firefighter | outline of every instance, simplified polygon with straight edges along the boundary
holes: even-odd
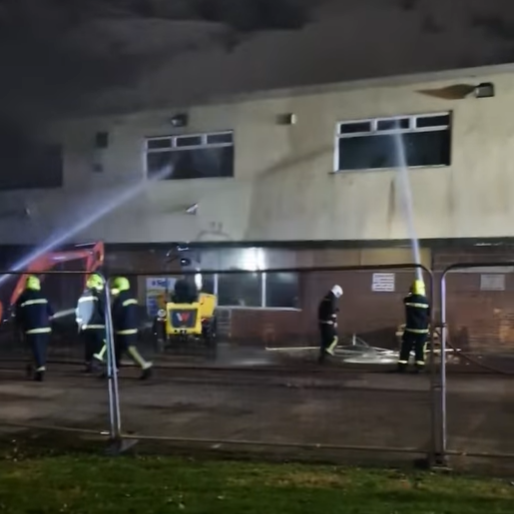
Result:
[[[318,320],[321,338],[319,360],[320,364],[324,362],[327,354],[334,355],[334,351],[338,343],[337,326],[337,314],[339,310],[337,306],[337,301],[343,294],[343,289],[338,285],[334,285],[330,291],[322,298],[318,308]]]
[[[112,304],[112,314],[113,328],[115,343],[116,369],[120,368],[122,354],[127,352],[136,364],[141,367],[142,373],[140,378],[144,380],[151,376],[151,372],[152,364],[144,359],[139,352],[136,346],[138,334],[138,302],[133,297],[130,290],[130,284],[128,279],[124,277],[118,277],[113,280],[113,285],[112,294],[115,297]]]
[[[406,318],[406,322],[402,342],[398,364],[398,370],[403,373],[408,365],[411,350],[414,349],[415,353],[415,367],[418,372],[424,368],[425,363],[424,352],[429,333],[430,311],[430,306],[428,300],[425,295],[425,286],[423,280],[415,280],[411,287],[409,295],[404,299]]]
[[[35,364],[35,369],[34,380],[39,381],[43,381],[46,368],[46,356],[47,348],[51,335],[51,319],[54,314],[51,306],[49,302],[41,292],[41,286],[39,278],[35,276],[28,276],[24,292],[20,296],[15,305],[15,317],[16,323],[23,333],[26,341],[32,353]],[[27,367],[30,371],[31,366]]]
[[[85,369],[86,373],[93,373],[97,368],[97,362],[102,364],[106,348],[105,304],[104,295],[105,280],[101,275],[94,273],[88,277],[86,284],[86,288],[78,301],[76,312],[76,321],[78,325],[79,333],[84,343],[85,351]]]

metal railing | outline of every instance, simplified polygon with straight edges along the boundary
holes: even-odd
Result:
[[[186,430],[166,433],[167,428],[148,425],[142,430],[132,430],[135,418],[145,419],[145,409],[153,407],[168,409],[169,403],[158,404],[169,395],[183,393],[187,397],[219,390],[221,401],[238,388],[247,392],[246,403],[262,404],[273,401],[274,409],[280,409],[280,394],[276,391],[288,390],[288,381],[301,383],[297,393],[284,392],[283,398],[288,402],[300,400],[317,404],[328,394],[341,413],[347,406],[349,418],[359,416],[359,402],[375,401],[373,395],[384,395],[383,403],[390,403],[391,412],[407,417],[409,413],[399,413],[397,403],[401,399],[379,381],[373,386],[360,390],[348,373],[349,366],[327,369],[301,364],[297,361],[284,363],[280,361],[258,367],[212,362],[199,364],[189,361],[183,362],[171,371],[166,362],[158,362],[159,385],[149,384],[141,389],[126,380],[118,382],[112,321],[110,291],[106,288],[106,311],[107,371],[108,427],[93,430],[88,426],[76,426],[56,423],[48,425],[41,421],[13,422],[4,417],[0,423],[35,429],[67,430],[74,433],[104,434],[113,442],[140,440],[168,441],[178,444],[194,444],[273,448],[299,448],[426,455],[431,462],[444,463],[447,457],[465,454],[471,457],[514,458],[514,453],[495,451],[487,452],[472,448],[455,449],[448,446],[448,391],[446,354],[449,348],[448,327],[447,274],[454,270],[475,268],[512,267],[513,262],[486,262],[482,263],[456,263],[445,269],[440,276],[440,320],[436,319],[436,309],[431,309],[431,322],[428,385],[426,403],[430,420],[429,437],[423,444],[411,444],[408,440],[400,444],[381,444],[387,438],[361,442],[343,437],[339,439],[333,435],[325,440],[314,430],[306,440],[297,440],[293,437],[273,438],[273,420],[270,420],[269,433],[254,431],[243,432],[236,437],[230,431],[210,434],[208,409],[195,411],[205,419],[205,430],[190,433]],[[320,276],[329,283],[332,275],[351,277],[353,273],[404,272],[421,269],[425,275],[428,295],[434,304],[434,273],[425,266],[409,264],[392,265],[344,266],[301,268],[277,268],[250,272],[258,274],[293,273],[310,278],[315,283]],[[143,272],[110,271],[104,278],[120,275],[130,278],[141,277],[176,276],[177,272],[151,270]],[[201,270],[203,275],[232,275],[249,274],[244,270],[223,270]],[[43,275],[84,275],[82,271],[46,271]],[[417,390],[413,403],[425,406],[425,390]],[[406,378],[394,393],[407,394],[411,386]],[[439,352],[435,347],[434,332],[438,326],[442,327]],[[0,271],[0,275],[22,276],[24,272]],[[262,416],[265,411],[259,407],[249,418]],[[361,427],[365,432],[368,416],[363,412]],[[322,416],[330,416],[330,406],[320,410]],[[376,427],[376,432],[370,430],[368,436],[372,439],[381,427]],[[352,302],[351,294],[343,297],[345,302]],[[270,385],[270,377],[275,377],[277,382]],[[206,370],[211,374],[205,378],[201,374]],[[194,275],[194,270],[179,275]],[[297,319],[303,317],[299,309]],[[131,395],[138,396],[133,402]],[[245,400],[242,395],[237,402]],[[304,418],[311,423],[316,420]],[[162,386],[160,393],[155,389]],[[332,388],[333,393],[325,393]]]
[[[276,447],[292,447],[316,449],[335,449],[345,451],[402,453],[426,455],[432,461],[441,453],[436,443],[439,431],[435,400],[437,396],[436,392],[434,344],[430,344],[430,384],[427,390],[427,400],[429,404],[430,432],[428,443],[416,447],[403,445],[350,444],[343,441],[337,444],[318,440],[310,442],[276,441],[263,437],[249,438],[232,438],[227,436],[209,437],[208,433],[197,436],[167,435],[158,430],[152,433],[152,427],[144,426],[129,431],[123,430],[123,438],[162,441],[177,443],[216,444],[235,446]],[[373,272],[388,271],[412,271],[420,268],[427,276],[429,296],[434,291],[434,281],[432,271],[423,265],[405,264],[396,265],[342,266],[310,268],[280,268],[251,271],[256,274],[293,273],[300,275],[319,274]],[[135,277],[176,276],[177,272],[151,270],[147,272],[121,272],[128,278]],[[215,364],[208,367],[211,371],[215,369],[229,377],[233,376],[244,368],[232,365],[224,367]],[[210,270],[201,270],[204,275],[234,275],[249,274],[244,270]],[[132,408],[124,396],[123,384],[120,392],[122,417],[126,419]],[[251,369],[244,373],[248,381],[250,376],[257,377],[269,371],[269,367],[263,366],[257,369]],[[322,396],[321,388],[314,386],[309,390],[309,394]],[[319,377],[323,373],[309,369],[304,371],[309,376]],[[254,398],[255,388],[248,393],[248,404]],[[196,385],[196,391],[201,395],[207,392]],[[198,272],[190,271],[179,275],[192,275]],[[190,369],[194,372],[195,368],[187,365],[181,370]],[[277,369],[278,374],[285,371],[288,367]],[[401,314],[403,318],[403,304],[399,303]],[[385,390],[377,390],[377,394],[386,394]],[[394,412],[393,402],[391,401],[390,413]],[[133,419],[140,419],[140,415],[134,415]],[[167,407],[172,412],[172,406],[168,403]],[[337,379],[342,376],[338,372]],[[345,387],[341,394],[345,395]],[[357,414],[353,410],[352,417]],[[435,325],[433,318],[431,326]],[[357,391],[349,387],[350,391]]]
[[[108,430],[101,429],[97,430],[86,428],[57,425],[47,425],[37,422],[15,422],[4,419],[0,421],[1,424],[22,428],[28,428],[48,430],[66,431],[74,433],[82,433],[100,435],[108,435],[110,440],[115,441],[120,439],[121,432],[119,408],[119,399],[117,377],[115,359],[114,341],[112,325],[112,318],[110,312],[110,292],[107,286],[104,291],[107,308],[105,342],[106,342],[107,368],[106,372],[109,409],[106,413],[109,417],[109,426]],[[82,271],[64,270],[46,270],[43,275],[64,276],[83,276],[86,274]],[[0,276],[21,277],[28,274],[26,271],[16,271],[0,270]],[[99,275],[107,282],[107,278],[99,271],[94,272]]]
[[[491,452],[477,451],[470,448],[466,448],[459,450],[448,448],[448,413],[447,400],[448,394],[447,371],[446,359],[442,358],[441,363],[439,377],[441,382],[438,386],[439,394],[439,404],[437,409],[440,416],[438,440],[440,449],[440,458],[444,461],[451,456],[463,456],[481,458],[491,458],[514,459],[514,452]],[[449,273],[461,270],[468,270],[482,268],[510,268],[514,267],[514,262],[497,262],[486,261],[470,263],[457,262],[445,268],[440,277],[441,335],[441,354],[445,355],[449,345],[448,336],[447,290],[447,277]],[[501,374],[513,375],[511,373],[506,373],[501,370],[464,355],[466,359],[480,368]],[[451,349],[456,350],[452,346]]]

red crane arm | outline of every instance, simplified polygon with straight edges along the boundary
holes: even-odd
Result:
[[[103,242],[97,242],[92,247],[81,249],[76,249],[67,251],[51,252],[42,255],[33,260],[27,267],[27,273],[20,276],[15,287],[10,300],[10,306],[13,306],[25,288],[27,276],[31,274],[40,274],[50,270],[55,266],[62,263],[77,260],[86,259],[84,286],[87,279],[87,275],[94,272],[103,265],[105,254],[105,248]]]

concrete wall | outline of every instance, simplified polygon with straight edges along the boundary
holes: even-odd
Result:
[[[190,123],[186,130],[174,131],[169,124],[170,116],[182,110],[173,108],[127,116],[71,121],[45,129],[48,135],[63,141],[65,148],[65,186],[62,190],[0,193],[0,202],[5,210],[29,206],[30,216],[0,216],[0,236],[4,243],[32,242],[43,237],[60,235],[71,226],[79,224],[72,239],[101,238],[108,242],[148,242],[194,240],[212,241],[227,240],[267,241],[290,240],[354,240],[399,239],[408,237],[397,174],[394,170],[345,172],[333,175],[336,122],[361,118],[449,111],[453,112],[453,134],[452,163],[450,167],[416,169],[411,172],[416,228],[421,238],[486,237],[514,236],[514,166],[511,147],[514,143],[514,73],[484,74],[427,82],[353,84],[299,95],[285,92],[272,96],[189,109]],[[143,146],[145,137],[218,130],[235,130],[235,178],[228,179],[144,182]],[[496,86],[496,98],[489,99],[444,100],[421,94],[423,90],[463,83],[475,83],[492,80]],[[110,132],[110,145],[101,157],[105,170],[101,173],[92,172],[95,155],[93,145],[95,133],[103,130]],[[108,202],[123,203],[88,227],[90,213],[106,211]],[[298,120],[295,126],[277,124],[277,115],[294,112]],[[194,203],[200,204],[196,216],[184,215],[184,208]]]

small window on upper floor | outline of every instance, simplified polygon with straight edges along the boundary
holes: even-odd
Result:
[[[396,168],[404,162],[409,168],[418,167],[432,167],[449,166],[451,162],[451,113],[435,113],[351,121],[338,123],[336,147],[335,171],[370,170]]]
[[[199,134],[192,134],[164,137],[147,138],[146,142],[145,157],[148,178],[160,180],[173,180],[234,177],[234,139],[232,131]]]

